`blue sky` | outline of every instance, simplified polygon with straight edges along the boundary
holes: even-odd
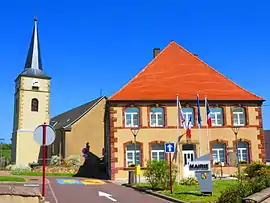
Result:
[[[237,1],[228,0],[223,3],[219,1],[198,0],[188,1],[155,1],[151,0],[123,1],[26,1],[10,1],[0,2],[0,62],[2,73],[0,82],[1,108],[0,122],[2,126],[0,136],[10,140],[12,131],[13,115],[14,80],[23,69],[32,31],[34,17],[38,18],[41,52],[45,71],[52,77],[51,86],[51,115],[53,116],[98,97],[102,88],[105,95],[109,96],[119,89],[152,59],[152,48],[157,47],[163,48],[173,39],[193,53],[197,53],[201,59],[243,87],[261,96],[267,100],[263,109],[264,121],[264,127],[270,130],[270,101],[269,81],[270,51],[270,29],[269,25],[270,17],[269,8],[270,2],[264,1],[256,1],[256,3],[241,0]]]

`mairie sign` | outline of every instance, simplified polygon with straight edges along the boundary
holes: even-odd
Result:
[[[175,147],[174,143],[168,142],[169,143],[165,143],[165,152],[168,153],[174,153],[175,151]]]

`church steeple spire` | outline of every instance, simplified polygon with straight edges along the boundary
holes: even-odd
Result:
[[[34,26],[31,40],[27,56],[25,64],[24,71],[19,75],[34,77],[49,78],[43,71],[41,56],[40,50],[40,46],[38,32],[37,23],[37,19],[34,19]]]
[[[34,69],[38,69],[42,70],[42,64],[41,60],[40,49],[38,33],[37,23],[37,19],[34,19],[34,26],[31,41],[25,65],[25,69],[30,68]]]

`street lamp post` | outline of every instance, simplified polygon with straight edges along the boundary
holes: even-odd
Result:
[[[137,158],[136,153],[136,137],[139,131],[139,130],[138,126],[137,128],[132,128],[130,129],[133,135],[134,139],[134,151],[135,165],[135,170],[137,165],[137,160],[136,162]],[[135,174],[135,183],[137,183],[137,177]]]
[[[3,161],[2,152],[2,148],[3,142],[1,141],[4,141],[4,138],[0,138],[1,144],[0,149],[1,163],[1,170],[3,167]]]
[[[236,145],[236,149],[237,163],[238,175],[240,175],[240,167],[239,162],[238,147],[238,134],[240,127],[238,126],[234,126],[236,127],[232,127],[232,131],[233,131],[235,135]]]

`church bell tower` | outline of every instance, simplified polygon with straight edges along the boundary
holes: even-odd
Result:
[[[36,127],[44,123],[44,122],[49,123],[50,117],[49,109],[50,101],[50,82],[51,78],[43,72],[40,50],[39,38],[38,34],[37,21],[35,18],[32,36],[24,69],[21,74],[19,74],[15,81],[14,108],[13,133],[12,134],[12,162],[19,164],[27,164],[38,161],[40,151],[40,147],[34,140],[34,136],[33,134]]]

